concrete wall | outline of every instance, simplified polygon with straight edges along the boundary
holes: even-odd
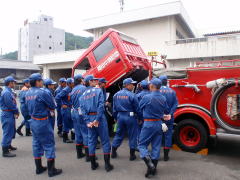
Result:
[[[62,71],[63,74],[67,74],[68,75],[67,77],[70,77],[68,74],[69,74],[69,69],[72,69],[74,62],[75,61],[70,61],[72,62],[64,62],[58,63],[46,64],[42,65],[43,72],[43,76],[44,78],[48,78],[51,77],[51,70],[54,73]],[[53,71],[53,70],[57,70],[58,71]]]
[[[166,42],[166,46],[165,52],[167,55],[167,59],[171,60],[174,59],[187,59],[202,58],[223,57],[239,56],[240,54],[240,34],[238,35],[233,35],[219,36],[209,37],[205,39],[189,39],[183,40],[187,42],[186,43],[182,42],[181,44],[177,44],[176,41],[174,41]]]

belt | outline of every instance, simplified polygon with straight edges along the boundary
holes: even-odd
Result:
[[[48,118],[49,117],[39,118],[31,117],[32,119],[37,120],[47,120]]]
[[[5,110],[1,110],[4,111],[14,111],[12,110],[7,109]]]
[[[65,108],[62,106],[66,106],[70,108],[73,106],[69,105],[63,105],[60,107]]]
[[[89,113],[87,114],[89,115],[97,115],[97,112],[91,112]]]
[[[160,121],[162,119],[144,119],[144,121]]]

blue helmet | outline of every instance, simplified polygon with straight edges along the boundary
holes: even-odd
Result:
[[[160,85],[161,87],[162,83],[161,80],[158,78],[153,78],[150,82],[150,84],[153,84],[155,86],[159,86]]]
[[[11,76],[9,76],[4,79],[4,83],[12,82],[16,82],[16,80]]]
[[[29,79],[30,81],[33,80],[43,80],[42,75],[39,73],[34,73],[30,75]]]
[[[133,79],[131,78],[125,78],[127,79],[123,80],[123,85],[132,84],[136,84],[137,82],[138,81],[133,81]]]

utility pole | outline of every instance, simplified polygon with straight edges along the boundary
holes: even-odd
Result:
[[[123,12],[124,6],[124,0],[119,0],[120,6],[120,12]]]

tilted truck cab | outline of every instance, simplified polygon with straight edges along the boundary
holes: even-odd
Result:
[[[152,69],[151,65],[144,52],[140,46],[135,39],[113,29],[108,29],[105,33],[88,48],[80,58],[76,60],[73,69],[73,76],[79,73],[83,74],[85,76],[90,74],[100,78],[104,78],[108,81],[107,86],[109,92],[114,93],[120,89],[123,78],[132,77],[135,81],[140,81],[148,77]]]

